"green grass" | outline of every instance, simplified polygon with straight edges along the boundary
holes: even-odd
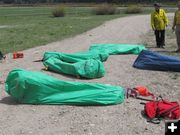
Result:
[[[154,9],[154,7],[142,7],[143,13],[141,14],[150,14]],[[174,7],[163,7],[163,8],[166,12],[167,13],[175,12],[176,8]]]
[[[123,16],[123,14],[119,15],[114,15],[98,16],[91,14],[91,8],[85,7],[79,7],[67,8],[66,11],[67,15],[65,17],[55,18],[51,15],[52,8],[46,7],[0,7],[0,26],[7,26],[0,29],[0,49],[3,53],[7,53],[26,49],[41,45],[44,45],[51,42],[61,40],[65,38],[73,36],[80,33],[84,32],[101,24],[105,21],[119,17]]]
[[[125,16],[124,12],[125,8],[119,8],[121,14],[111,15],[106,15],[98,16],[92,14],[92,7],[69,7],[65,8],[66,17],[54,18],[52,15],[52,11],[55,7],[0,7],[0,51],[6,53],[23,50],[29,48],[42,45],[55,41],[59,41],[65,38],[70,37],[82,33],[99,25],[105,22],[105,21],[120,17]],[[151,12],[153,8],[145,8],[142,14]],[[3,28],[2,26],[7,26]]]

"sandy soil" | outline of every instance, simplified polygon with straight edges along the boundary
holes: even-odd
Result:
[[[164,120],[158,125],[147,123],[145,118],[142,117],[141,112],[144,106],[140,104],[141,101],[134,99],[128,99],[122,104],[111,106],[95,107],[91,106],[89,107],[67,106],[39,105],[26,105],[16,104],[4,91],[4,85],[0,84],[1,93],[0,102],[0,135],[79,135],[153,135],[163,135],[165,131]],[[0,64],[0,80],[5,80],[9,72],[14,68],[22,68],[33,71],[40,71],[43,67],[42,63],[36,63],[32,61],[41,59],[45,51],[58,51],[70,53],[75,52],[88,50],[89,46],[93,43],[142,43],[142,35],[148,32],[150,28],[149,20],[149,16],[142,15],[138,16],[126,17],[110,21],[96,28],[77,36],[59,42],[55,42],[47,45],[34,48],[23,51],[26,58],[14,60],[11,58],[12,54],[8,54],[5,62]],[[180,75],[179,73],[153,71],[139,70],[132,67],[132,65],[137,56],[135,55],[116,55],[109,57],[105,64],[104,62],[107,73],[104,78],[89,80],[72,78],[58,74],[47,72],[49,74],[64,80],[68,80],[86,82],[96,82],[124,86],[122,87],[133,87],[139,85],[147,86],[151,91],[158,95],[162,95],[166,99],[179,101]]]

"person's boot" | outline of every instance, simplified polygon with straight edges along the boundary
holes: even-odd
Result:
[[[165,49],[165,47],[163,46],[161,46],[159,47]]]
[[[175,51],[176,53],[180,53],[180,48]]]
[[[158,44],[155,45],[157,46],[155,47],[160,48],[160,45]]]

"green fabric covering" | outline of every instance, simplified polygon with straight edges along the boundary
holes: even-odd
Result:
[[[131,44],[92,44],[89,49],[91,51],[97,50],[95,51],[97,51],[106,53],[110,55],[119,54],[138,54],[143,50],[145,50],[145,47],[143,45]]]
[[[74,82],[59,80],[50,76],[47,75],[40,72],[32,72],[21,69],[15,69],[10,72],[6,80],[5,87],[7,93],[13,97],[18,101],[21,103],[32,104],[57,104],[78,105],[105,105],[118,104],[123,102],[124,100],[124,91],[122,87],[117,86],[113,86],[108,84],[86,83]]]
[[[59,52],[47,52],[44,54],[43,61],[44,65],[50,70],[59,73],[70,74],[68,75],[78,76],[86,78],[90,78],[90,79],[103,77],[105,74],[104,64],[100,62],[106,61],[109,55],[116,54],[138,54],[143,50],[146,48],[142,45],[128,44],[94,44],[90,47],[89,51],[70,54],[63,53]]]
[[[105,71],[103,63],[101,61],[92,59],[87,60],[83,60],[75,63],[70,63],[64,62],[60,59],[54,57],[50,57],[50,58],[44,61],[44,64],[48,69],[49,70],[70,75],[82,77],[87,78],[99,78],[104,76],[105,75]]]
[[[101,52],[95,50],[91,51],[81,52],[70,54],[59,52],[45,52],[43,59],[44,61],[52,57],[54,57],[63,61],[71,63],[79,62],[79,61],[91,59],[99,60],[103,62],[103,61],[107,61],[105,60],[110,56],[106,53]]]

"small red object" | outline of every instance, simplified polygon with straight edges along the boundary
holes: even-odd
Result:
[[[148,89],[146,87],[142,86],[138,86],[134,88],[139,94],[139,95],[144,96],[154,96],[154,94],[150,93]]]
[[[21,52],[14,52],[13,55],[13,59],[22,58],[24,57],[24,54]]]
[[[139,94],[137,95],[144,96],[152,96],[152,99],[155,99],[155,95],[153,93],[149,92],[148,88],[147,88],[143,86],[138,86],[134,88],[133,89]]]

